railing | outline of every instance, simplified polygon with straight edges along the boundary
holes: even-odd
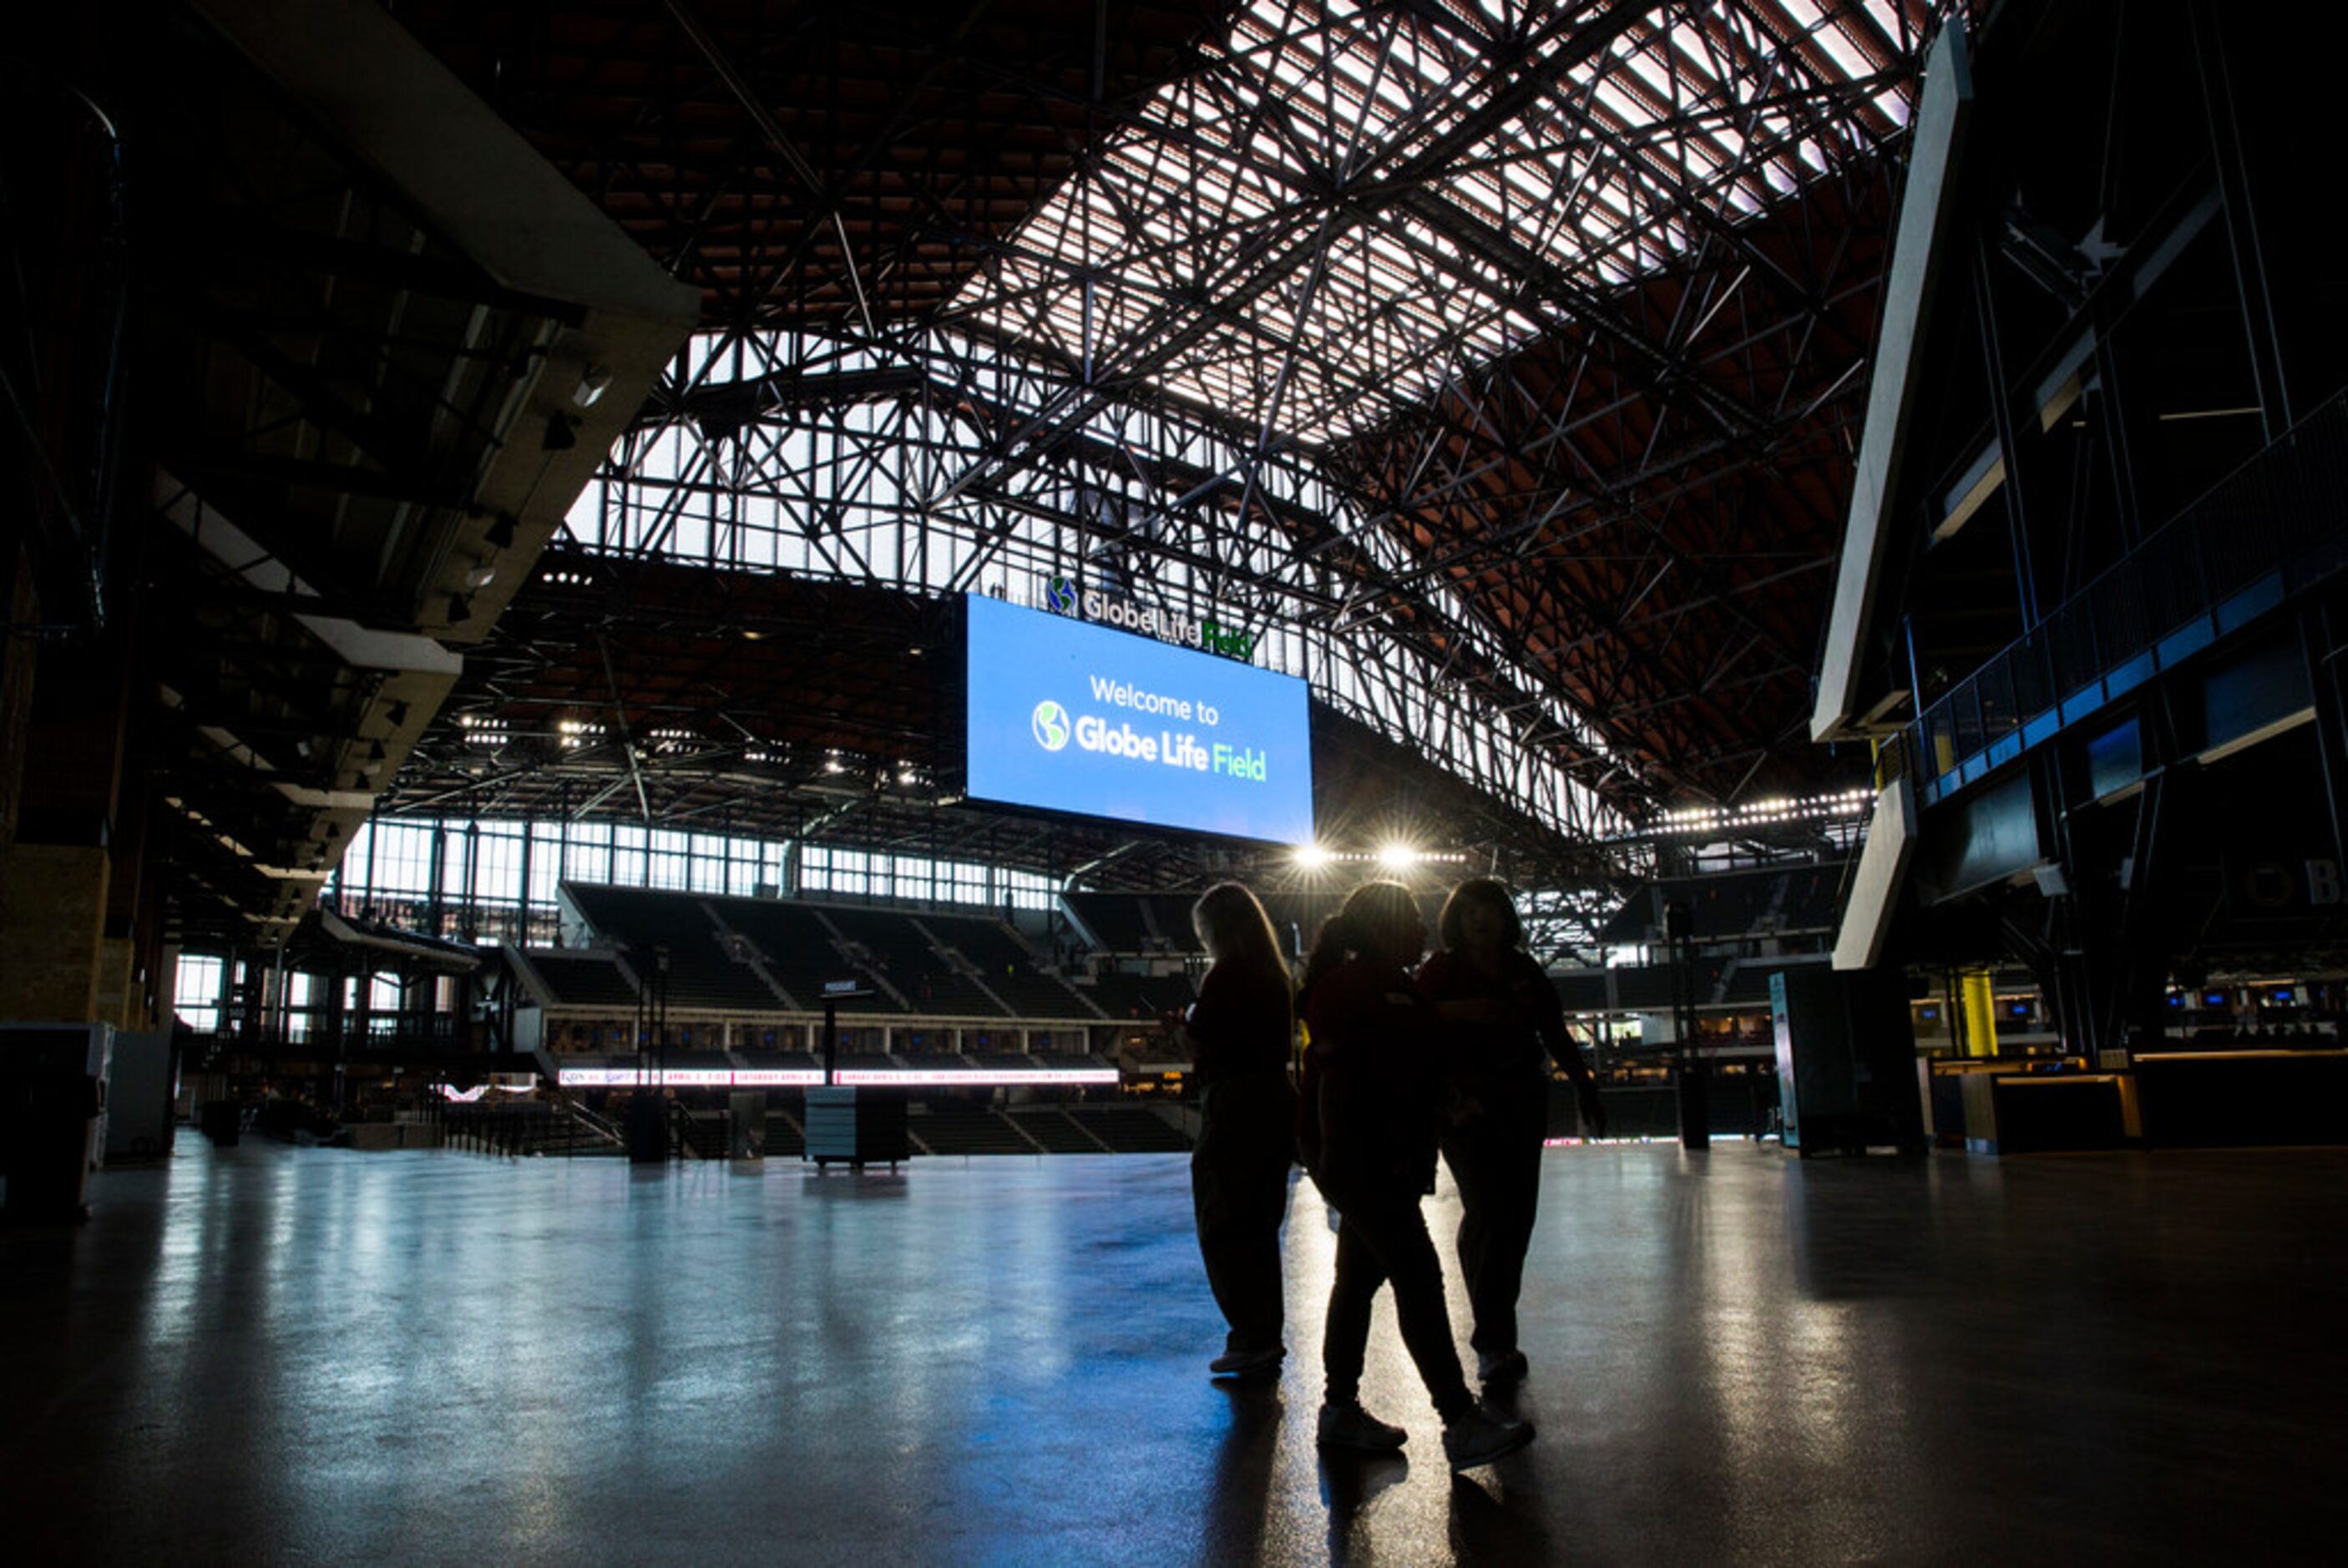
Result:
[[[557,1088],[549,1102],[567,1115],[596,1141],[618,1150],[625,1146],[622,1130],[607,1119]]]
[[[285,1009],[282,1029],[274,1014],[260,1027],[249,1031],[232,1012],[221,1028],[198,1034],[198,1050],[207,1056],[340,1050],[357,1057],[369,1054],[405,1053],[450,1054],[472,1049],[467,1020],[448,1013],[377,1014],[366,1018],[347,1014],[331,1026],[325,1008],[307,1006]]]
[[[672,1151],[675,1158],[723,1161],[729,1157],[733,1117],[729,1109],[698,1115],[681,1103],[673,1101],[669,1105],[672,1131]]]
[[[618,1139],[608,1128],[562,1104],[530,1103],[507,1106],[452,1105],[439,1110],[436,1117],[448,1146],[510,1158],[535,1155],[604,1155],[619,1152]]]
[[[1962,788],[2348,564],[2348,392],[2328,401],[2200,498],[1932,704],[1901,736],[1897,769],[1913,777],[1925,804]]]

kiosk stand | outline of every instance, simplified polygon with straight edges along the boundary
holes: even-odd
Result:
[[[824,987],[824,1086],[807,1089],[805,1156],[821,1168],[837,1161],[860,1171],[867,1162],[887,1161],[892,1169],[911,1154],[903,1092],[841,1085],[837,1082],[838,1030],[836,1011],[839,1002],[870,996],[871,991],[856,981],[827,982]]]
[[[5,1220],[12,1223],[40,1223],[87,1219],[87,1175],[103,1155],[105,1141],[105,1087],[115,1030],[106,1024],[0,1025],[0,1166],[6,1177]]]

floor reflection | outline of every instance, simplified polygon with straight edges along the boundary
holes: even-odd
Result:
[[[163,1165],[99,1174],[86,1227],[0,1234],[0,1498],[11,1560],[44,1563],[450,1556],[511,1562],[595,1561],[1395,1563],[2016,1557],[2224,1559],[2348,1529],[2330,1433],[2348,1361],[2335,1311],[2348,1286],[2348,1153],[2312,1151],[1801,1165],[1771,1150],[1600,1146],[1551,1152],[1521,1317],[1532,1374],[1512,1402],[1540,1431],[1530,1450],[1456,1481],[1386,1302],[1375,1312],[1365,1402],[1410,1432],[1406,1460],[1323,1458],[1313,1444],[1331,1238],[1317,1193],[1300,1183],[1287,1230],[1289,1361],[1274,1386],[1227,1390],[1205,1376],[1223,1332],[1201,1274],[1179,1157],[919,1161],[893,1177],[705,1166],[640,1174],[615,1161],[496,1161],[468,1154],[206,1147],[191,1140]],[[1427,1203],[1463,1336],[1447,1190]]]
[[[1320,1498],[1327,1517],[1326,1542],[1329,1562],[1334,1564],[1385,1560],[1426,1562],[1425,1531],[1385,1527],[1397,1522],[1379,1521],[1380,1528],[1372,1529],[1371,1507],[1380,1497],[1408,1481],[1412,1467],[1407,1456],[1323,1452],[1319,1460]]]
[[[1450,1542],[1458,1561],[1500,1563],[1542,1563],[1573,1556],[1571,1553],[1560,1553],[1537,1511],[1520,1501],[1522,1489],[1512,1494],[1502,1481],[1455,1474],[1450,1486]]]
[[[1249,1563],[1262,1559],[1272,1502],[1272,1487],[1286,1407],[1277,1386],[1247,1386],[1219,1382],[1214,1387],[1231,1405],[1230,1421],[1219,1444],[1207,1491],[1198,1561],[1208,1565]]]

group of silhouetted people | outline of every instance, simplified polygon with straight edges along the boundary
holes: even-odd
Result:
[[[1517,1336],[1516,1304],[1535,1218],[1551,1059],[1572,1077],[1587,1130],[1602,1134],[1605,1116],[1593,1080],[1568,1037],[1554,988],[1521,946],[1522,929],[1505,885],[1479,877],[1455,888],[1437,922],[1441,949],[1422,964],[1426,934],[1415,896],[1396,882],[1366,882],[1322,926],[1297,988],[1261,903],[1235,882],[1209,889],[1192,913],[1210,965],[1182,1023],[1203,1090],[1202,1124],[1191,1167],[1201,1257],[1230,1335],[1210,1372],[1241,1380],[1275,1377],[1284,1357],[1281,1234],[1291,1161],[1299,1157],[1339,1219],[1334,1273],[1323,1333],[1324,1398],[1316,1432],[1322,1446],[1389,1453],[1403,1447],[1406,1433],[1365,1411],[1358,1398],[1375,1295],[1390,1283],[1403,1339],[1443,1422],[1446,1454],[1454,1470],[1488,1463],[1532,1441],[1532,1427],[1497,1411],[1472,1390],[1453,1341],[1438,1256],[1420,1208],[1440,1155],[1450,1170],[1464,1209],[1456,1247],[1473,1312],[1478,1381],[1489,1391],[1515,1382],[1529,1367]],[[1298,1015],[1304,1024],[1301,1071],[1292,1072]]]

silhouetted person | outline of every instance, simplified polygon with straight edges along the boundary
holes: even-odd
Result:
[[[1211,1289],[1229,1326],[1224,1354],[1210,1364],[1213,1376],[1247,1379],[1275,1376],[1284,1357],[1282,1284],[1280,1243],[1294,1146],[1296,1096],[1288,1078],[1293,1026],[1293,986],[1265,912],[1247,887],[1228,882],[1209,889],[1191,910],[1194,928],[1212,962],[1181,1025],[1203,1092],[1201,1128],[1190,1167],[1200,1251]]]
[[[1606,1116],[1593,1078],[1567,1033],[1560,997],[1540,967],[1522,948],[1522,927],[1506,886],[1496,880],[1477,877],[1457,885],[1437,920],[1442,950],[1428,959],[1416,976],[1421,992],[1442,1010],[1447,1026],[1446,1063],[1453,1099],[1440,1131],[1440,1148],[1459,1192],[1463,1212],[1455,1244],[1472,1309],[1479,1381],[1488,1386],[1522,1378],[1528,1365],[1518,1338],[1517,1305],[1538,1205],[1541,1160],[1548,1130],[1549,1074],[1544,1056],[1567,1071],[1575,1085],[1584,1130],[1602,1137]]]
[[[1437,1149],[1436,1108],[1441,1083],[1437,1011],[1419,995],[1411,975],[1424,947],[1425,929],[1409,891],[1395,882],[1370,882],[1357,889],[1322,930],[1308,965],[1304,1001],[1309,1036],[1302,1130],[1309,1170],[1341,1219],[1323,1347],[1326,1387],[1317,1436],[1323,1446],[1391,1452],[1404,1445],[1406,1431],[1369,1416],[1358,1401],[1374,1295],[1391,1281],[1403,1339],[1444,1423],[1446,1453],[1455,1470],[1481,1464],[1524,1447],[1534,1436],[1529,1424],[1505,1419],[1482,1405],[1467,1385],[1448,1321],[1439,1264],[1419,1205],[1432,1183]]]

